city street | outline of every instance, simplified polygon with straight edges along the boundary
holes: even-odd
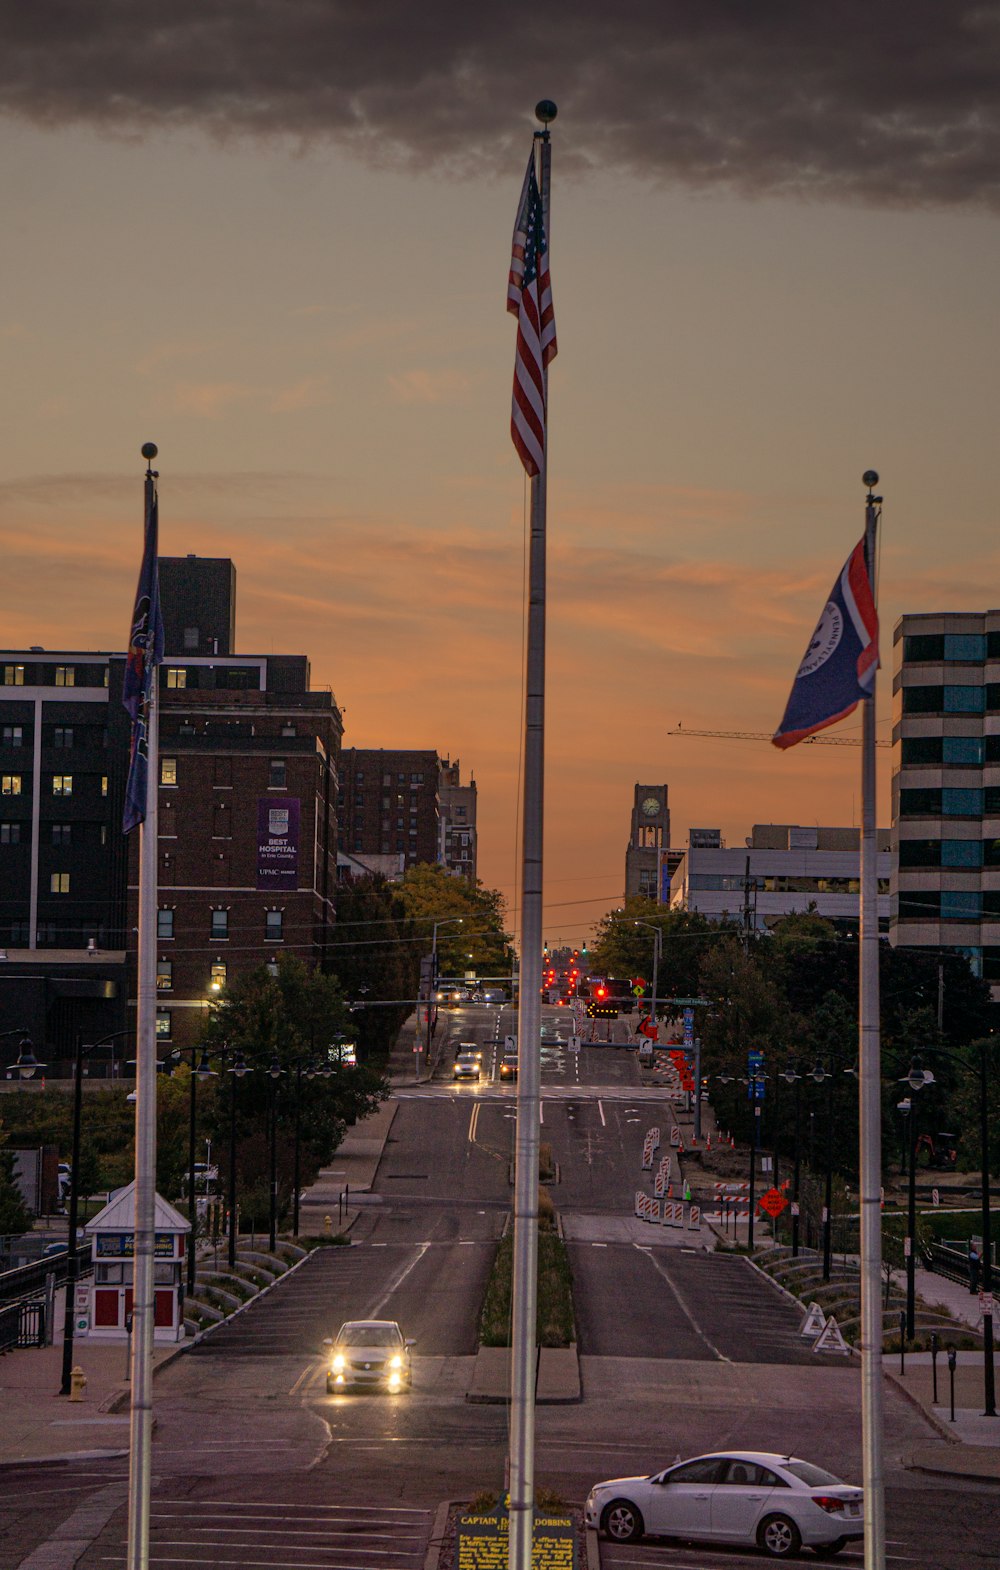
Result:
[[[503,1483],[507,1417],[505,1407],[466,1402],[476,1346],[476,1318],[493,1251],[507,1216],[515,1090],[486,1076],[480,1084],[449,1084],[445,1052],[439,1078],[399,1089],[399,1105],[373,1186],[346,1247],[320,1248],[285,1282],[159,1374],[155,1386],[153,1565],[400,1566],[422,1563],[438,1505]],[[631,1211],[644,1130],[668,1105],[640,1086],[633,1054],[596,1049],[576,1055],[553,1043],[543,1076],[543,1138],[552,1144],[562,1180],[551,1189],[566,1230],[573,1268],[583,1397],[581,1404],[537,1409],[537,1480],[578,1504],[596,1479],[653,1470],[682,1456],[727,1446],[801,1454],[853,1481],[860,1475],[859,1377],[855,1360],[819,1362],[798,1336],[798,1313],[742,1258],[706,1251],[704,1236],[685,1241],[633,1222]],[[936,1570],[994,1565],[992,1492],[906,1473],[901,1459],[930,1433],[919,1412],[886,1390],[890,1563]],[[61,1519],[86,1505],[99,1525],[79,1564],[93,1570],[124,1562],[124,1464],[120,1458],[4,1471],[8,1524],[0,1546],[2,1570],[13,1570]],[[415,1341],[412,1392],[392,1396],[326,1394],[322,1343],[346,1317],[393,1317]],[[600,1549],[606,1566],[740,1567],[760,1560],[736,1552],[646,1543]],[[482,1041],[487,1075],[499,1016],[472,1009],[448,1021],[455,1039]]]

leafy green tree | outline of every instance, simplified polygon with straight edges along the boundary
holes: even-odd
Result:
[[[347,883],[337,893],[337,924],[327,958],[327,972],[335,977],[345,998],[354,1000],[354,1025],[357,1029],[360,1058],[386,1059],[418,993],[420,939],[415,933],[400,890],[383,879],[374,877]],[[394,997],[401,1000],[399,1008],[386,1007]]]
[[[506,916],[503,898],[499,892],[454,876],[438,865],[420,864],[406,871],[402,887],[402,898],[420,955],[431,952],[434,924],[439,923],[437,946],[439,974],[460,975],[470,969],[481,975],[499,976],[511,974],[513,961],[511,938],[505,927]]]
[[[630,896],[623,907],[608,912],[598,924],[590,949],[590,970],[595,974],[621,978],[642,977],[650,986],[652,981],[654,938],[648,926],[656,927],[662,935],[657,987],[658,997],[695,996],[698,992],[700,966],[704,957],[729,930],[695,912],[668,909],[643,896]]]
[[[30,1229],[32,1222],[32,1215],[24,1200],[14,1176],[15,1155],[7,1146],[7,1137],[0,1130],[0,1235],[18,1234]]]

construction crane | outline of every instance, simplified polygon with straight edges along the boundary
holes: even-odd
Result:
[[[667,732],[668,737],[693,737],[763,741],[771,742],[772,738],[770,734],[739,731],[695,729],[682,727],[682,722],[678,722],[676,728]],[[806,739],[804,745],[839,746],[857,747],[861,745],[861,737],[815,735]],[[886,747],[890,745],[890,741],[877,739],[876,747]]]

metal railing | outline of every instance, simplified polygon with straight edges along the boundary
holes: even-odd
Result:
[[[933,1242],[926,1245],[923,1251],[926,1267],[933,1272],[967,1286],[969,1279],[969,1266],[967,1249],[946,1243]],[[996,1246],[994,1243],[992,1253],[993,1268],[996,1268]]]
[[[0,1306],[45,1290],[47,1280],[51,1275],[54,1287],[63,1284],[68,1274],[68,1250],[0,1273]],[[77,1274],[80,1278],[92,1270],[92,1244],[88,1242],[77,1246]]]
[[[14,1348],[39,1347],[46,1345],[46,1304],[44,1299],[35,1298],[9,1303],[0,1308],[0,1352],[5,1352]]]

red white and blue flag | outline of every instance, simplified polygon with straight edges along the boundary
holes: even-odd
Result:
[[[526,472],[533,478],[539,474],[545,463],[547,411],[546,405],[547,387],[546,368],[557,351],[556,335],[542,203],[535,172],[535,155],[533,146],[523,185],[514,232],[508,284],[507,309],[518,317],[511,423],[511,436]]]
[[[158,568],[158,501],[154,479],[150,476],[146,481],[144,551],[136,593],[123,686],[122,702],[132,721],[130,764],[126,788],[122,830],[127,834],[145,819],[148,770],[148,714],[156,668],[162,661],[164,650],[164,632],[160,606]]]
[[[781,724],[772,739],[774,746],[785,749],[848,716],[860,701],[872,694],[878,663],[878,617],[865,552],[865,542],[863,538],[852,552],[835,583],[797,673]]]

